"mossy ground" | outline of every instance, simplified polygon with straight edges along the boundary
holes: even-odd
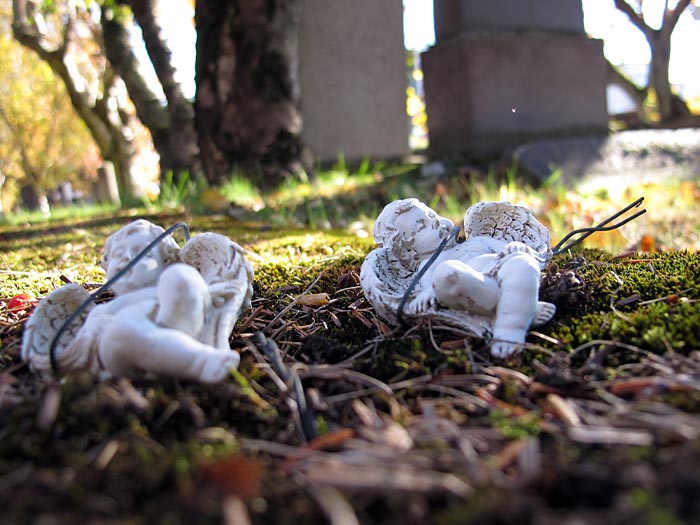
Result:
[[[150,378],[96,382],[83,376],[66,377],[59,385],[40,382],[19,361],[19,348],[25,315],[2,311],[0,375],[0,515],[5,523],[233,523],[247,515],[253,523],[337,523],[348,511],[362,523],[690,523],[700,521],[697,436],[700,429],[700,259],[695,252],[632,253],[622,257],[592,249],[557,257],[545,273],[541,295],[559,306],[554,320],[529,334],[527,351],[505,362],[492,362],[485,341],[448,328],[427,324],[396,332],[372,312],[358,285],[357,274],[372,241],[344,231],[289,230],[260,223],[238,223],[224,217],[157,216],[148,218],[166,227],[183,219],[193,232],[216,231],[228,235],[249,250],[256,274],[254,307],[242,318],[233,345],[243,353],[240,369],[228,382],[213,386]],[[85,284],[103,281],[98,259],[105,236],[132,217],[0,232],[3,268],[0,295],[4,300],[24,291],[41,298],[66,279]],[[251,347],[251,335],[259,330],[278,343],[286,370],[277,370],[261,348]],[[298,299],[305,293],[327,293],[329,301],[308,304]],[[303,400],[290,382],[278,381],[283,371],[303,384]],[[302,422],[305,416],[312,418],[312,436]]]

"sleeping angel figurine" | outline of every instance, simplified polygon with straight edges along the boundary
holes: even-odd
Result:
[[[464,241],[454,238],[454,224],[415,198],[394,201],[387,205],[377,218],[373,229],[374,239],[378,246],[366,257],[361,270],[361,284],[366,297],[380,316],[393,323],[408,319],[431,317],[489,339],[492,356],[500,358],[511,356],[523,347],[530,326],[546,323],[555,314],[555,305],[538,300],[540,275],[552,255],[549,243],[549,232],[527,208],[506,202],[480,202],[470,207],[464,216]],[[442,243],[442,251],[431,261]],[[414,282],[418,273],[422,273],[418,281]]]
[[[203,233],[192,237],[181,249],[171,236],[167,236],[110,287],[117,297],[106,303],[89,306],[54,343],[60,328],[78,308],[90,298],[90,294],[79,284],[69,284],[55,290],[41,300],[25,327],[21,355],[34,371],[45,377],[53,375],[50,347],[55,344],[55,364],[60,372],[88,372],[100,378],[151,373],[210,383],[222,381],[239,362],[239,354],[230,348],[229,339],[237,319],[251,304],[253,277],[252,269],[240,246],[223,235]],[[102,262],[108,279],[113,278],[164,232],[163,228],[144,220],[137,220],[116,231],[106,241]]]

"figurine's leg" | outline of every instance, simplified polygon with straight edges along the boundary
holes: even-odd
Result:
[[[140,371],[211,383],[222,381],[228,376],[230,369],[238,366],[240,359],[239,353],[228,350],[220,350],[200,342],[181,331],[157,326],[146,316],[142,305],[135,305],[120,311],[102,333],[99,343],[99,358],[105,369],[115,376],[128,376]]]
[[[158,282],[157,289],[158,311],[154,322],[159,326],[170,328],[195,336],[199,333],[204,323],[204,314],[211,304],[211,295],[207,284],[200,273],[194,267],[177,262],[164,270]]]
[[[499,298],[499,288],[496,280],[478,271],[461,261],[457,260],[448,260],[438,265],[435,269],[433,275],[433,287],[437,301],[443,307],[458,309],[480,314],[486,314],[493,313]]]
[[[520,349],[525,341],[527,332],[535,318],[537,312],[540,270],[538,264],[531,255],[523,253],[517,253],[507,257],[498,271],[497,278],[500,284],[500,298],[497,307],[493,330],[493,337],[494,341],[491,347],[491,352],[494,357],[507,357]]]

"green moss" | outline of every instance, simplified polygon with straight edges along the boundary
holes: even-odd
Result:
[[[656,494],[648,490],[641,488],[635,488],[626,493],[626,498],[630,505],[638,512],[639,520],[637,523],[644,525],[682,525],[687,522],[674,514],[672,510],[665,506],[663,500]]]
[[[500,430],[507,439],[522,439],[537,436],[540,431],[540,417],[534,412],[519,416],[515,416],[503,410],[491,410],[488,416],[489,423],[492,427]]]
[[[576,270],[589,289],[589,303],[583,307],[559,314],[541,331],[571,349],[597,339],[623,342],[652,352],[661,353],[671,349],[686,355],[699,348],[695,336],[700,330],[700,257],[697,253],[681,252],[671,252],[641,256],[615,261],[608,256],[588,252],[588,262]]]

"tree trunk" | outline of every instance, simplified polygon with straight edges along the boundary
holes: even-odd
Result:
[[[668,67],[670,59],[670,46],[659,37],[660,32],[655,32],[653,37],[649,42],[651,49],[651,59],[649,73],[649,86],[656,96],[657,106],[661,121],[666,121],[670,119],[672,115],[671,108],[671,90],[669,80]]]
[[[73,106],[79,116],[83,120],[96,143],[104,159],[113,163],[119,184],[122,199],[137,200],[144,196],[144,188],[136,178],[132,168],[135,153],[133,145],[133,134],[128,121],[128,115],[123,109],[119,92],[121,80],[116,76],[108,65],[104,68],[102,80],[102,89],[98,96],[89,92],[86,81],[81,77],[73,56],[69,51],[75,20],[73,11],[67,11],[63,35],[60,43],[56,46],[49,45],[42,31],[37,28],[41,14],[35,2],[31,0],[13,0],[13,32],[16,39],[22,44],[35,52],[48,65],[64,84]]]
[[[200,157],[209,183],[216,184],[230,176],[234,170],[240,169],[260,187],[266,189],[274,188],[287,178],[310,167],[309,155],[300,136],[302,125],[298,73],[298,29],[302,0],[273,1],[269,0],[197,0],[195,18],[197,34],[195,121],[199,137]]]
[[[175,71],[170,50],[161,35],[161,27],[155,15],[157,0],[120,0],[130,7],[136,21],[141,29],[145,46],[168,104],[164,105],[146,84],[138,68],[138,63],[130,43],[130,33],[121,21],[112,17],[103,17],[103,25],[105,32],[105,46],[109,60],[124,79],[141,121],[151,133],[155,147],[160,156],[161,173],[172,171],[176,180],[184,171],[196,176],[201,169],[198,160],[199,151],[194,125],[194,111],[191,102],[185,97],[181,86],[175,79]]]
[[[36,185],[32,183],[29,183],[22,186],[20,190],[20,200],[24,209],[31,211],[37,211],[42,209],[42,195]]]
[[[690,111],[685,102],[672,92],[669,76],[669,67],[671,52],[671,35],[677,24],[680,16],[689,4],[691,0],[681,0],[671,9],[666,5],[660,29],[653,29],[646,23],[641,12],[636,11],[626,0],[615,0],[615,6],[627,15],[630,20],[644,35],[650,47],[651,57],[648,88],[655,93],[661,123],[667,124],[679,119],[684,119],[690,116]]]

